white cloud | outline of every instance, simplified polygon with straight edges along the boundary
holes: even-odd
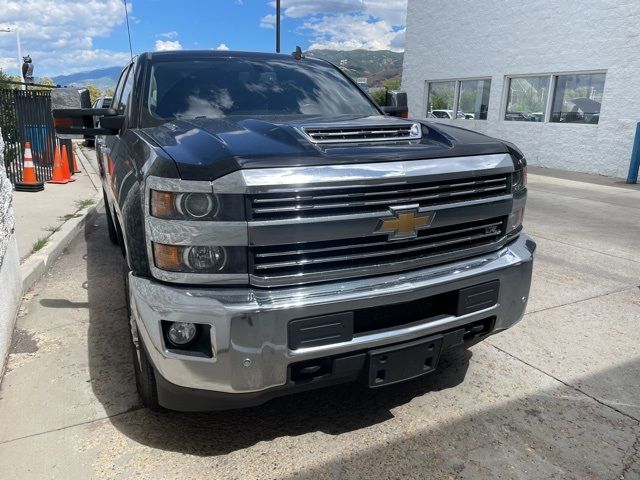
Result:
[[[276,16],[275,14],[270,14],[263,16],[260,20],[260,27],[262,28],[273,29],[275,28]]]
[[[327,15],[356,14],[365,14],[378,19],[384,20],[393,25],[404,25],[406,21],[407,0],[324,0],[315,2],[307,0],[282,0],[282,8],[284,15],[293,18],[302,18],[307,16],[320,14]],[[271,0],[270,4],[275,8],[275,2]]]
[[[353,15],[343,14],[339,15],[325,16],[307,21],[303,24],[300,30],[313,38],[309,49],[326,49],[349,50],[357,49],[376,50],[389,50],[400,51],[404,49],[404,28],[396,32],[388,22],[381,20],[373,20],[366,15]]]
[[[284,16],[304,20],[298,32],[311,37],[310,48],[353,49],[387,49],[399,51],[404,49],[404,30],[406,19],[407,0],[325,0],[313,2],[306,0],[282,0],[282,9]],[[275,22],[275,15],[268,15],[260,19],[260,27],[272,29]],[[275,9],[275,1],[269,2]]]
[[[155,40],[155,51],[168,51],[181,50],[182,48],[180,41],[176,40],[175,41],[169,40]]]
[[[109,50],[95,50],[93,46],[94,37],[108,37],[114,29],[124,23],[125,11],[122,0],[86,0],[82,2],[75,0],[0,0],[1,22],[2,26],[16,25],[20,31],[23,55],[29,54],[33,59],[35,77],[50,76],[94,68],[121,65],[129,59],[129,53]],[[15,35],[3,32],[0,36],[0,56],[4,68],[11,74],[17,74],[19,66],[16,50]],[[131,11],[131,4],[127,4],[127,8]]]
[[[229,49],[229,47],[224,43],[220,43],[215,49],[215,50],[224,51],[228,51]]]
[[[156,35],[158,37],[170,39],[173,39],[178,37],[178,32],[174,31],[170,31],[166,32],[160,33]]]

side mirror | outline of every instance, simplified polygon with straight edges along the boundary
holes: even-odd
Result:
[[[382,107],[383,112],[398,117],[407,118],[408,114],[408,103],[407,96],[406,92],[400,91],[387,91],[386,98],[386,106]]]
[[[54,109],[53,114],[54,126],[57,134],[86,135],[115,135],[119,132],[124,122],[124,115],[118,115],[117,111],[113,109],[91,108],[66,108],[62,109]],[[94,124],[94,117],[97,117],[100,126],[96,127]]]

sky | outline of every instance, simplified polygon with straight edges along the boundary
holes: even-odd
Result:
[[[0,0],[0,30],[17,25],[20,34],[23,56],[29,54],[33,60],[35,77],[53,76],[98,68],[123,65],[130,58],[126,25],[124,0]],[[146,51],[186,49],[203,49],[275,51],[275,2],[268,0],[126,0],[134,55]],[[299,45],[305,50],[316,48],[345,49],[379,49],[404,50],[404,40],[407,0],[282,0],[282,52],[291,52]],[[0,69],[9,74],[18,74],[18,59],[15,33],[0,32]]]

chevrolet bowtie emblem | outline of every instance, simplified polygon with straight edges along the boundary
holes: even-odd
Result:
[[[419,230],[429,227],[436,213],[418,213],[419,206],[417,205],[390,207],[392,216],[388,218],[381,218],[375,233],[388,233],[388,240],[394,240],[415,238]]]

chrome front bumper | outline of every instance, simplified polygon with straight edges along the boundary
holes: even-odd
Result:
[[[163,284],[151,279],[131,276],[129,281],[132,314],[151,361],[160,377],[175,386],[231,394],[259,392],[288,384],[288,365],[299,361],[353,352],[410,340],[444,331],[490,316],[495,317],[495,331],[506,329],[521,319],[524,313],[529,293],[535,244],[530,237],[522,234],[513,242],[496,252],[453,263],[392,275],[274,290],[250,288],[197,288]],[[386,331],[355,336],[351,341],[294,350],[288,347],[287,328],[290,320],[405,302],[479,284],[494,280],[500,280],[499,300],[497,304],[483,310],[460,316],[450,316]],[[161,320],[210,324],[214,357],[210,359],[179,355],[168,351],[163,340]]]

